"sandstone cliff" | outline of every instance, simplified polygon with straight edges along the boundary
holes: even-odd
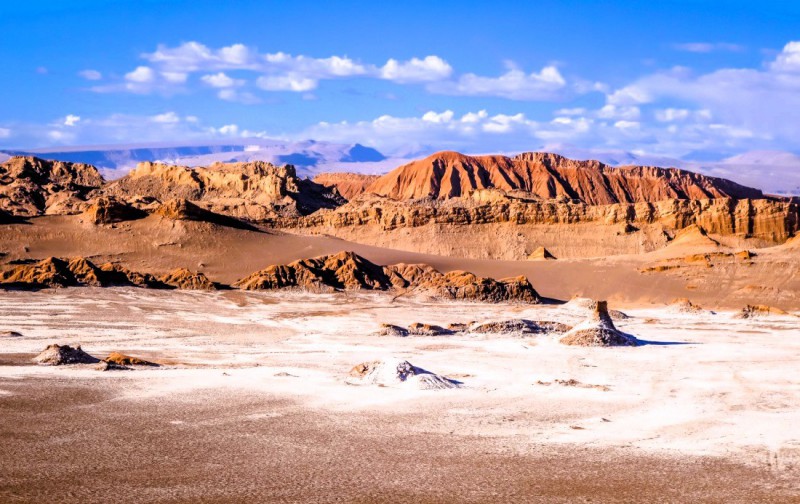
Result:
[[[95,168],[85,164],[43,160],[35,157],[14,157],[0,164],[0,209],[13,215],[26,217],[47,214],[81,213],[87,206],[86,199],[104,183],[103,178]]]
[[[555,154],[534,152],[524,153],[512,158],[504,156],[469,156],[453,152],[440,152],[426,158],[404,165],[381,177],[366,188],[367,192],[399,200],[427,198],[442,199],[462,197],[480,189],[497,189],[507,192],[517,191],[538,199],[576,200],[591,205],[602,205],[616,203],[652,202],[670,199],[762,198],[761,191],[745,187],[730,181],[671,168],[632,166],[615,168],[596,161],[575,161]]]
[[[620,203],[605,205],[590,205],[583,203],[523,200],[499,195],[494,200],[462,198],[443,200],[417,200],[412,204],[379,197],[362,197],[331,211],[322,211],[302,218],[278,220],[273,225],[303,232],[320,233],[369,244],[412,251],[464,257],[507,259],[525,259],[539,247],[544,247],[557,257],[582,257],[614,254],[650,252],[664,247],[684,229],[697,224],[707,234],[728,238],[735,247],[763,247],[782,243],[800,231],[800,210],[797,203],[782,200],[750,199],[663,200],[658,202]]]

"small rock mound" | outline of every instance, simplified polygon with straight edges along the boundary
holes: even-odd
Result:
[[[74,275],[70,270],[66,261],[54,257],[50,257],[34,264],[27,264],[19,265],[11,269],[0,273],[0,283],[23,287],[35,288],[42,287],[65,287],[77,285],[77,281]]]
[[[94,364],[100,362],[100,360],[88,354],[82,350],[80,346],[73,348],[67,345],[52,344],[47,346],[38,356],[34,358],[34,362],[43,365],[51,365],[88,364]]]
[[[155,367],[159,366],[158,364],[135,357],[130,356],[117,352],[113,352],[102,361],[121,366],[151,366]]]
[[[605,301],[598,301],[594,312],[592,316],[566,333],[560,342],[567,345],[584,346],[599,346],[603,347],[620,346],[636,346],[639,342],[632,336],[624,333],[616,329],[610,315]]]
[[[513,319],[509,320],[474,324],[469,327],[469,332],[476,333],[501,334],[533,334],[556,333],[564,333],[571,329],[571,327],[562,323],[550,321],[536,321],[521,319]]]
[[[184,268],[179,268],[164,276],[159,280],[165,284],[186,290],[217,290],[217,285],[209,280],[206,275],[200,272],[192,272]]]
[[[416,322],[418,323],[412,323],[408,328],[407,334],[417,336],[435,336],[452,335],[453,331],[437,325],[422,323]]]
[[[113,197],[98,197],[87,209],[83,214],[86,219],[93,224],[97,225],[102,224],[108,224],[139,219],[147,216],[145,212]]]
[[[701,313],[705,311],[702,307],[693,303],[687,298],[679,298],[674,301],[670,306],[671,310],[680,313]]]
[[[236,218],[221,214],[216,213],[205,209],[185,199],[172,199],[163,203],[155,210],[155,214],[171,220],[181,220],[206,222],[223,226],[241,229],[255,230],[256,228]]]
[[[556,257],[551,253],[544,247],[540,246],[532,253],[528,257],[529,260],[556,260]]]
[[[383,336],[388,336],[405,337],[409,335],[408,330],[400,326],[395,325],[391,324],[383,323],[379,331],[378,330],[378,335]]]
[[[397,386],[428,390],[457,388],[461,385],[457,382],[435,374],[413,365],[407,361],[396,359],[388,359],[390,360],[367,362],[359,364],[352,368],[346,382],[355,385],[375,385],[389,387],[397,387]]]
[[[734,318],[746,319],[762,317],[788,315],[786,311],[778,308],[765,305],[746,305]]]
[[[100,371],[104,371],[127,370],[131,370],[131,368],[127,366],[118,364],[117,363],[103,360],[96,365],[94,369]]]
[[[22,333],[16,331],[10,330],[4,330],[0,331],[0,338],[5,337],[23,337]]]

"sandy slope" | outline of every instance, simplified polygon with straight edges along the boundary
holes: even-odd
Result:
[[[437,303],[372,294],[210,293],[78,288],[35,292],[0,292],[0,329],[18,331],[24,336],[4,338],[0,354],[0,449],[11,457],[0,457],[0,496],[37,500],[72,478],[76,487],[64,500],[95,501],[108,490],[152,501],[264,497],[380,500],[392,495],[429,502],[545,499],[566,502],[588,497],[604,501],[657,500],[758,501],[796,499],[800,467],[800,380],[794,370],[800,356],[800,328],[792,315],[739,321],[732,312],[681,314],[665,308],[632,310],[617,327],[651,343],[638,348],[581,348],[559,345],[555,334],[527,337],[484,335],[402,338],[373,336],[380,323],[445,323],[523,318],[578,323],[586,314],[578,307]],[[352,364],[393,356],[463,383],[461,388],[436,391],[348,385],[344,382]],[[50,342],[79,343],[90,353],[101,357],[114,350],[168,364],[162,368],[103,373],[89,368],[60,368],[28,366],[29,358]]]
[[[629,306],[654,303],[665,304],[677,298],[688,297],[710,308],[740,308],[746,304],[774,305],[786,310],[800,310],[800,267],[794,242],[782,246],[757,250],[757,256],[745,262],[733,257],[715,257],[712,262],[685,262],[683,257],[699,252],[695,238],[651,254],[551,261],[508,261],[465,259],[416,253],[364,245],[323,236],[303,236],[272,232],[258,232],[227,228],[205,223],[172,220],[154,216],[110,226],[95,226],[82,221],[82,216],[49,216],[31,219],[29,223],[0,226],[0,262],[29,258],[84,256],[102,261],[119,261],[132,269],[161,274],[180,267],[203,271],[214,281],[230,283],[268,265],[350,249],[378,264],[407,263],[428,263],[443,271],[464,270],[495,278],[526,274],[541,295],[566,300],[575,295],[604,298]],[[641,273],[645,269],[664,265],[675,266],[660,272]],[[715,246],[710,251],[729,250]]]

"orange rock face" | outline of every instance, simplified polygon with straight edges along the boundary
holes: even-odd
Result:
[[[576,200],[592,205],[603,205],[615,203],[653,202],[669,199],[762,198],[761,191],[745,187],[730,181],[676,169],[635,166],[615,168],[596,161],[574,161],[555,154],[531,152],[510,158],[505,156],[468,156],[454,152],[440,152],[427,158],[404,165],[381,177],[367,187],[366,191],[394,199],[403,200],[426,198],[441,199],[464,197],[477,190],[496,189],[508,192],[519,191],[541,199],[555,199]]]
[[[335,187],[344,199],[350,200],[365,191],[367,187],[378,179],[379,175],[371,175],[351,173],[336,172],[338,173],[322,173],[314,177],[314,182],[326,186]]]

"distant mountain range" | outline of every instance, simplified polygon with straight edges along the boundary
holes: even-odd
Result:
[[[391,157],[373,148],[358,144],[342,144],[309,140],[297,142],[267,139],[242,139],[225,142],[137,144],[21,150],[0,150],[0,163],[12,155],[33,155],[46,159],[86,163],[96,166],[107,179],[121,178],[140,161],[157,161],[188,166],[206,166],[216,162],[244,162],[261,160],[279,164],[294,164],[300,177],[312,177],[325,172],[349,172],[367,174],[382,174],[431,152],[416,153],[412,156]],[[612,166],[624,166],[633,165],[683,168],[712,176],[726,178],[746,186],[758,188],[769,194],[800,195],[800,156],[784,151],[752,151],[717,160],[708,160],[708,154],[698,153],[695,159],[683,158],[638,154],[622,150],[583,149],[567,145],[550,145],[538,150],[564,155],[575,160],[597,160]]]
[[[241,141],[196,144],[178,143],[98,146],[21,150],[0,150],[0,162],[13,155],[33,155],[44,159],[84,163],[96,166],[107,179],[114,179],[123,176],[140,162],[149,161],[189,166],[205,166],[218,162],[232,162],[267,161],[277,165],[294,164],[300,176],[312,176],[323,171],[351,171],[365,173],[383,173],[403,163],[405,159],[392,160],[375,149],[358,144],[339,144],[309,140],[300,142],[258,139],[246,139]]]

